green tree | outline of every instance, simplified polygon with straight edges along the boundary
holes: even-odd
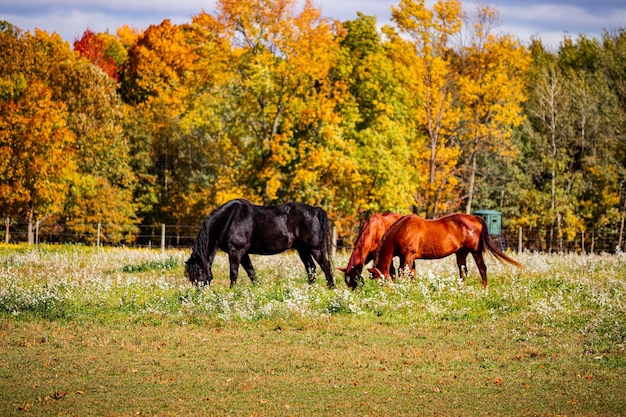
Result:
[[[541,162],[538,188],[546,193],[549,206],[538,207],[549,221],[545,226],[549,228],[548,239],[549,250],[553,249],[553,245],[557,237],[561,239],[563,235],[563,222],[565,217],[570,218],[569,191],[574,178],[566,175],[568,165],[570,161],[568,153],[568,139],[571,135],[569,130],[570,126],[567,121],[571,97],[567,89],[566,79],[557,64],[555,58],[546,59],[539,56],[535,61],[537,65],[532,71],[529,96],[529,105],[528,109],[529,117],[533,125],[533,136],[535,141],[533,150]],[[539,45],[535,50],[540,54],[547,54]]]
[[[602,38],[602,45],[601,58],[598,64],[599,68],[605,79],[610,91],[617,97],[617,101],[622,115],[626,114],[626,29],[622,28],[612,33],[605,31]],[[626,175],[623,173],[626,168],[626,147],[622,146],[618,146],[615,153],[615,159],[617,160],[620,173],[620,194],[621,200],[620,205],[621,217],[619,235],[619,245],[624,248],[624,234],[626,219]],[[613,119],[618,125],[618,135],[615,137],[623,137],[626,130],[626,117],[622,117]]]
[[[415,183],[418,175],[414,162],[416,153],[409,145],[416,130],[406,127],[412,123],[407,116],[408,98],[402,83],[401,69],[392,59],[393,54],[391,45],[386,46],[377,31],[375,18],[359,14],[357,20],[344,22],[346,34],[341,43],[342,53],[336,70],[337,78],[344,80],[348,88],[341,105],[343,135],[353,142],[351,157],[358,168],[358,188],[354,190],[350,208],[345,210],[346,215],[363,211],[366,215],[387,210],[406,212],[410,210]]]
[[[620,202],[620,183],[625,177],[625,172],[619,161],[620,139],[624,118],[624,112],[619,104],[619,97],[611,88],[600,64],[603,60],[602,47],[598,41],[581,36],[575,42],[568,38],[564,40],[559,51],[559,65],[567,75],[568,85],[572,98],[569,117],[571,121],[573,134],[568,148],[571,156],[570,172],[580,174],[580,181],[575,192],[577,204],[577,216],[584,220],[583,230],[589,230],[592,234],[610,224],[614,224],[619,220]]]

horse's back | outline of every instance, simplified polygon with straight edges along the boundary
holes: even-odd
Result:
[[[395,247],[404,254],[412,253],[419,258],[439,259],[454,253],[464,246],[473,251],[478,250],[482,226],[475,216],[460,213],[456,213],[436,219],[425,219],[416,215],[409,215],[395,223],[390,230],[397,232],[393,234]]]
[[[483,226],[479,219],[474,215],[462,213],[454,213],[439,219],[444,226],[444,230],[441,231],[442,234],[446,234],[450,239],[455,239],[459,245],[474,250],[478,250],[480,238],[482,232]]]
[[[295,238],[299,242],[307,246],[319,247],[325,244],[329,234],[328,217],[326,211],[321,208],[302,203],[289,203],[289,222]]]
[[[249,217],[253,206],[249,201],[242,199],[235,199],[223,204],[212,211],[205,221],[209,226],[210,231],[214,238],[218,238],[233,222],[240,223],[242,219]]]

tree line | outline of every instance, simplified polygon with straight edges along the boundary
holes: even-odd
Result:
[[[562,242],[573,242],[583,231],[590,239],[608,229],[621,245],[625,212],[626,33],[621,29],[604,33],[601,39],[565,36],[556,51],[534,38],[525,45],[511,35],[498,32],[498,9],[481,3],[464,6],[458,0],[439,0],[430,9],[423,0],[402,0],[392,8],[392,24],[379,28],[375,17],[360,14],[345,23],[324,17],[311,1],[218,0],[213,13],[201,12],[179,26],[166,19],[140,32],[123,25],[115,33],[86,31],[71,44],[46,31],[25,32],[6,21],[0,23],[0,216],[32,224],[48,219],[74,234],[94,234],[93,224],[119,225],[112,235],[131,240],[138,225],[197,224],[217,206],[238,196],[263,205],[295,200],[324,207],[342,237],[353,238],[361,221],[375,212],[395,211],[433,218],[456,211],[501,210],[508,230],[538,229],[546,250],[562,250]]]

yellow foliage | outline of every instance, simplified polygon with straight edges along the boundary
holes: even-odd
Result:
[[[5,215],[22,215],[33,213],[36,217],[59,212],[64,201],[67,185],[64,179],[76,169],[72,147],[75,138],[66,125],[67,112],[64,103],[52,100],[51,90],[39,82],[32,80],[19,96],[0,102],[0,150],[2,157],[0,164],[0,178],[2,178],[0,206]]]

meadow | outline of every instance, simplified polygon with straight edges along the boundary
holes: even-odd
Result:
[[[366,279],[363,286],[351,292],[336,271],[337,289],[328,290],[321,272],[317,283],[310,286],[296,253],[252,258],[260,283],[252,285],[242,270],[236,288],[228,289],[227,258],[220,254],[214,267],[215,280],[209,288],[195,289],[183,275],[189,251],[41,245],[38,251],[23,245],[0,245],[0,415],[5,416],[182,416],[435,416],[617,416],[626,414],[626,254],[576,255],[513,253],[524,269],[502,265],[487,255],[489,290],[483,290],[474,260],[468,260],[469,276],[465,286],[458,285],[455,258],[418,262],[418,277],[404,277],[393,283]],[[349,254],[341,253],[333,266],[345,266]]]

